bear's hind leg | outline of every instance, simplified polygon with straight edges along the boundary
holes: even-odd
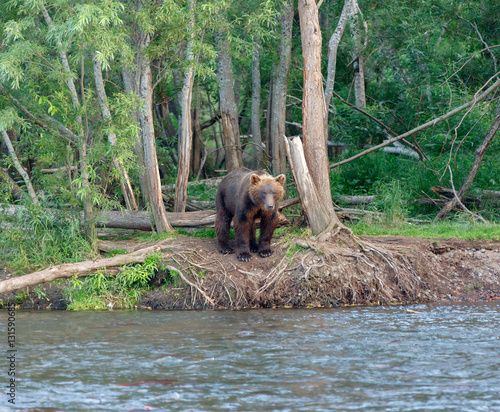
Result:
[[[225,209],[222,208],[217,210],[216,218],[215,223],[215,227],[219,251],[224,254],[230,254],[235,252],[229,245],[229,234],[232,217]]]

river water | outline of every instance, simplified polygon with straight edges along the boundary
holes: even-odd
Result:
[[[115,311],[93,312],[16,311],[16,405],[24,410],[52,410],[112,411],[131,410],[190,411],[500,411],[500,303],[479,303],[454,305],[414,305],[411,309],[422,313],[410,314],[402,307],[357,307],[332,309],[220,311]],[[0,323],[6,337],[7,312],[2,310]],[[7,366],[0,372],[3,389],[8,383]],[[5,394],[0,404],[0,411],[10,410]]]

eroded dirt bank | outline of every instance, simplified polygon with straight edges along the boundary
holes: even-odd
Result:
[[[308,242],[301,239],[276,238],[275,253],[269,258],[262,259],[255,255],[249,262],[239,262],[234,255],[222,255],[217,252],[215,239],[202,239],[180,236],[172,241],[172,251],[165,254],[165,263],[178,269],[189,283],[182,281],[175,285],[166,285],[167,272],[159,271],[151,282],[153,289],[142,296],[137,308],[152,309],[221,309],[267,307],[329,307],[352,304],[405,304],[438,300],[463,301],[492,300],[500,299],[500,242],[480,240],[436,240],[389,236],[363,237],[354,243],[343,239],[337,242],[327,243]],[[44,297],[34,290],[27,290],[20,307],[39,309],[64,309],[67,303],[63,297],[62,290],[67,283],[44,284]],[[122,249],[132,251],[148,245],[121,241],[101,243],[101,250]],[[0,298],[4,302],[19,296],[22,291],[3,294]]]

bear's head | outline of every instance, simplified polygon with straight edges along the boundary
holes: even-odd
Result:
[[[262,175],[252,174],[250,180],[250,195],[254,203],[261,205],[262,210],[267,211],[272,211],[279,200],[280,200],[284,193],[284,186],[286,178],[284,174],[274,177],[267,175]]]

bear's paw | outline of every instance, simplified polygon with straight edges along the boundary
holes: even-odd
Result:
[[[268,249],[263,249],[258,252],[259,256],[265,258],[263,257],[268,257],[272,255],[273,253],[273,252],[270,248]]]
[[[245,261],[245,262],[250,260],[252,256],[251,255],[251,254],[247,252],[243,252],[239,254],[238,253],[237,259],[240,261]]]

